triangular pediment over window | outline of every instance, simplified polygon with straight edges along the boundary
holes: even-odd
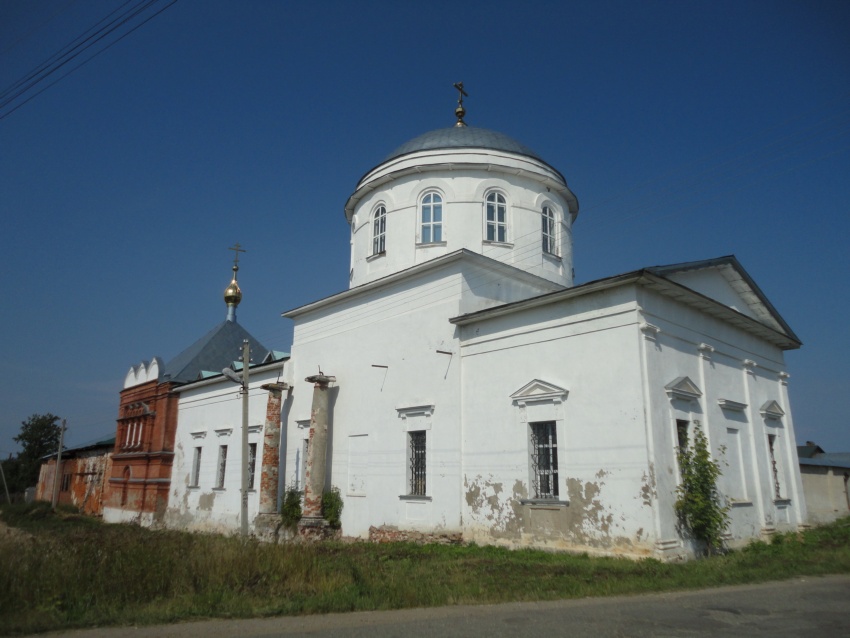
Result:
[[[672,398],[677,398],[687,400],[692,400],[697,399],[702,396],[702,392],[694,382],[688,377],[684,376],[675,379],[664,387],[666,391]]]
[[[512,394],[511,397],[514,401],[523,403],[530,401],[553,400],[563,400],[568,395],[568,390],[548,382],[537,379],[534,379]]]
[[[779,419],[786,415],[781,406],[774,400],[770,400],[761,406],[760,412],[764,418],[775,419]]]

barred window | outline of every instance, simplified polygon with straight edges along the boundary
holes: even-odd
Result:
[[[782,499],[781,491],[780,474],[777,463],[775,451],[776,443],[776,435],[768,435],[768,440],[769,456],[773,480],[773,488],[775,499]]]
[[[377,255],[385,253],[386,249],[386,209],[383,205],[376,209],[373,218],[373,230],[372,237],[373,241],[372,254]]]
[[[507,229],[506,200],[502,194],[495,192],[490,192],[486,198],[486,241],[507,242]]]
[[[439,194],[431,192],[426,194],[421,200],[420,213],[421,213],[420,242],[424,244],[431,243],[438,243],[442,241],[442,199]]]
[[[554,211],[549,206],[544,206],[542,213],[542,232],[543,252],[552,255],[557,255],[557,235]]]
[[[685,451],[689,445],[689,428],[690,422],[686,420],[676,420],[677,446],[680,453]]]
[[[225,487],[224,486],[227,456],[227,445],[222,445],[219,449],[218,466],[217,470],[216,487],[220,489]]]
[[[530,423],[531,444],[532,478],[532,485],[534,493],[534,498],[543,499],[557,499],[559,494],[558,487],[558,469],[556,423],[553,421]]]
[[[426,431],[416,431],[414,432],[409,432],[409,494],[417,496],[426,496]]]
[[[64,473],[62,477],[61,491],[65,492],[70,490],[71,478],[71,473]]]
[[[257,447],[257,443],[249,443],[248,468],[248,489],[254,489]]]

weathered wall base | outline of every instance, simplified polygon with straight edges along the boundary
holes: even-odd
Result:
[[[282,522],[280,515],[276,514],[258,514],[254,520],[254,535],[261,541],[265,542],[278,543],[281,534]]]
[[[330,540],[338,540],[341,536],[341,530],[330,527],[326,520],[320,517],[313,517],[303,516],[298,524],[298,539],[303,542],[318,542]]]
[[[418,544],[426,544],[430,543],[446,545],[455,545],[462,544],[464,540],[461,532],[423,532],[412,530],[401,530],[396,527],[383,525],[379,527],[371,526],[369,529],[369,541],[377,543],[402,542],[410,542]]]

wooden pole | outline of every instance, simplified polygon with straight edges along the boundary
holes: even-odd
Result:
[[[60,431],[60,438],[58,448],[56,465],[54,477],[54,485],[52,501],[52,508],[55,509],[58,503],[59,489],[59,480],[61,468],[61,462],[64,438],[64,433],[66,429],[66,422],[64,418],[62,422],[62,427]]]

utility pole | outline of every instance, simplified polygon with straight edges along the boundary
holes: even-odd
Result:
[[[249,407],[248,400],[249,378],[249,342],[246,338],[243,342],[242,355],[242,461],[241,484],[241,536],[246,539],[249,531],[248,522],[248,482],[249,460],[248,425]]]
[[[59,483],[61,468],[61,463],[65,429],[66,431],[66,420],[63,418],[58,448],[56,465],[54,475],[54,486],[52,500],[52,507],[54,511],[58,504],[59,488]]]
[[[11,500],[4,472],[2,466],[2,462],[0,462],[0,477],[2,477],[8,504],[11,504]]]

